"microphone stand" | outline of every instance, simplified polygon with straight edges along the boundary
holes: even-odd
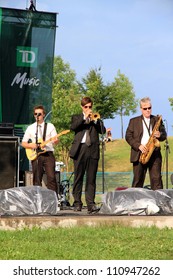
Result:
[[[104,134],[103,132],[104,126],[103,122],[100,118],[101,129],[102,135],[101,139],[102,143],[102,191],[104,194],[105,190],[105,184],[104,169],[104,149],[105,145],[104,140]]]
[[[165,142],[166,154],[166,189],[168,189],[168,153],[170,153],[170,149],[167,137]]]

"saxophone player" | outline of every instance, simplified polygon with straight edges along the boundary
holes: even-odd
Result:
[[[131,146],[131,150],[130,161],[133,165],[133,176],[132,187],[143,187],[147,171],[149,171],[150,185],[152,190],[162,189],[163,187],[162,177],[161,175],[162,157],[159,143],[156,145],[153,144],[157,141],[157,143],[166,139],[167,135],[166,131],[160,116],[160,117],[152,115],[152,106],[150,97],[145,97],[140,100],[140,105],[141,115],[130,119],[126,132],[125,137],[127,143]],[[144,161],[140,158],[145,159]]]

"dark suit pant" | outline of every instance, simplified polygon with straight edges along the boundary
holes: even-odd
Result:
[[[47,153],[40,154],[37,159],[31,162],[32,163],[33,179],[33,185],[41,186],[42,179],[44,172],[46,173],[47,177],[47,188],[55,191],[56,193],[57,191],[57,186],[55,172],[55,158],[53,152],[45,152]]]
[[[142,164],[138,162],[133,163],[133,172],[134,176],[132,184],[132,187],[143,187],[147,171],[148,170],[149,171],[150,183],[151,187],[153,190],[162,189],[163,187],[163,185],[161,173],[162,157],[160,151],[154,151],[150,159],[147,164]]]
[[[82,189],[85,172],[86,172],[85,196],[86,203],[88,208],[90,209],[95,203],[96,181],[96,177],[98,166],[98,159],[93,159],[90,154],[90,147],[89,147],[85,144],[81,144],[80,151],[79,151],[77,159],[74,160],[74,183],[73,188],[74,206],[78,206],[81,207],[82,205],[81,197],[82,195]]]

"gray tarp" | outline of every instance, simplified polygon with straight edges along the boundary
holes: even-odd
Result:
[[[46,188],[38,186],[26,186],[24,187],[18,187],[2,190],[0,190],[0,216],[12,216],[35,215],[54,215],[57,213],[58,209],[58,201],[57,196],[55,192]]]
[[[154,191],[146,189],[141,188],[137,189],[132,188],[128,188],[123,190],[117,190],[113,192],[108,192],[103,195],[103,203],[99,212],[100,214],[127,215],[173,215],[173,189],[167,189]],[[56,215],[59,210],[58,200],[55,192],[46,188],[37,186],[25,186],[23,187],[18,187],[2,190],[0,190],[0,216],[13,216],[36,215]]]
[[[168,190],[168,189],[154,191],[152,190],[140,188],[129,188],[122,190],[117,190],[113,192],[108,192],[103,195],[103,203],[99,212],[99,213],[103,214],[126,215],[153,215],[158,214],[162,215],[173,214],[173,189]]]

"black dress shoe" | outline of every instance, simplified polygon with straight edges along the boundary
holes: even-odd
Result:
[[[74,209],[75,212],[79,212],[83,209],[79,206],[75,206]]]
[[[96,213],[99,212],[100,208],[99,208],[95,205],[94,205],[90,208],[88,208],[88,214]]]

